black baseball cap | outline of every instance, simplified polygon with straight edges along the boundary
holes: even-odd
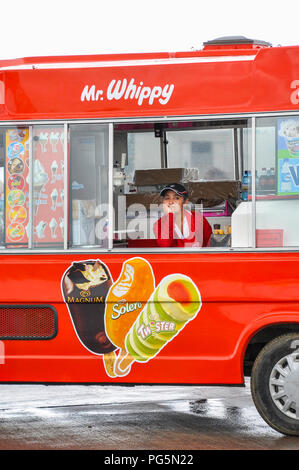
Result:
[[[188,193],[186,189],[182,184],[177,183],[173,183],[166,186],[161,190],[160,195],[163,197],[168,190],[174,191],[174,192],[180,196],[182,196],[186,199],[188,197]]]

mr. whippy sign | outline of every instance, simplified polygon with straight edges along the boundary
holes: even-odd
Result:
[[[110,101],[115,100],[122,100],[135,101],[140,107],[145,103],[151,105],[158,103],[162,105],[166,105],[170,99],[174,89],[174,84],[158,84],[151,86],[146,85],[143,81],[137,81],[133,78],[129,79],[125,78],[121,80],[111,80],[108,85],[106,90],[99,88],[94,84],[84,86],[81,95],[81,101],[102,101],[106,100]]]

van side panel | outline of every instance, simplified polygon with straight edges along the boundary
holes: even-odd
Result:
[[[3,255],[0,266],[2,285],[0,296],[0,313],[7,307],[36,306],[50,306],[57,312],[57,326],[54,336],[49,338],[31,337],[9,337],[10,324],[6,324],[7,330],[1,332],[0,380],[6,382],[114,382],[139,383],[243,384],[243,369],[242,364],[244,349],[251,336],[262,327],[279,322],[299,322],[298,253],[173,253],[137,255],[133,253],[119,254],[70,254]],[[106,355],[96,353],[87,348],[81,340],[63,295],[62,282],[64,274],[73,263],[94,260],[103,263],[109,270],[113,286],[119,281],[123,266],[137,256],[152,269],[155,290],[167,276],[179,275],[190,279],[200,294],[201,301],[200,308],[194,308],[191,319],[182,325],[174,336],[170,330],[172,324],[167,305],[171,304],[155,299],[151,302],[165,323],[155,322],[164,340],[150,342],[151,330],[136,344],[136,333],[130,341],[145,354],[149,350],[147,360],[134,360],[127,375],[111,376],[107,371]],[[115,318],[129,319],[134,314],[139,302],[144,301],[144,311],[148,303],[140,297],[144,280],[139,272],[139,278],[135,279],[135,291],[130,292],[130,298],[124,295],[112,312]],[[80,303],[80,311],[88,313],[89,303],[84,295]],[[153,326],[153,321],[147,325],[146,314],[139,320],[138,326]],[[127,326],[119,333],[124,343],[130,331]],[[111,356],[114,361],[121,351],[117,344]],[[169,330],[161,333],[162,327]],[[153,352],[150,347],[159,348]]]

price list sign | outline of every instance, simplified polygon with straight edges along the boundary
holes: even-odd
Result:
[[[6,131],[6,149],[5,172],[5,180],[6,196],[5,200],[6,216],[6,222],[5,241],[8,246],[12,245],[23,246],[28,244],[27,228],[28,224],[28,212],[29,202],[28,198],[29,188],[28,181],[29,165],[29,141],[28,143],[29,133],[28,129],[11,129]]]

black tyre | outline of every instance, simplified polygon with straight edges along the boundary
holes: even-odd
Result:
[[[251,377],[251,392],[254,403],[261,417],[273,428],[280,433],[288,435],[299,436],[299,333],[295,334],[287,334],[279,337],[267,344],[259,354],[253,366]]]

